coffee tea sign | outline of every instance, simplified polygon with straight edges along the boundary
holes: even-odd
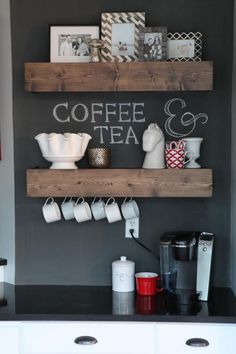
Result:
[[[140,125],[143,124],[142,129],[146,129],[146,122],[145,105],[143,102],[111,103],[102,103],[100,102],[87,104],[80,102],[73,105],[66,101],[55,105],[53,109],[53,116],[56,121],[61,124],[75,122],[82,124],[87,123],[91,124],[100,144],[139,144],[136,131],[140,131]],[[197,127],[198,120],[201,124],[206,124],[208,120],[207,114],[203,113],[194,114],[188,111],[186,102],[182,99],[178,98],[174,98],[167,101],[164,106],[165,128],[167,135],[178,139],[191,135]],[[185,132],[176,130],[184,128]]]
[[[73,122],[83,123],[88,122],[93,125],[93,130],[98,134],[100,143],[102,144],[106,143],[113,144],[131,144],[129,143],[139,144],[135,130],[135,125],[139,125],[146,122],[146,118],[144,112],[144,103],[131,102],[125,103],[97,103],[85,104],[80,102],[72,106],[70,106],[69,102],[63,102],[56,105],[53,109],[53,116],[60,124]]]

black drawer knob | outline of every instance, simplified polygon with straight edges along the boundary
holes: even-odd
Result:
[[[191,338],[186,341],[186,345],[193,347],[205,347],[209,346],[209,342],[205,339],[201,338]]]
[[[81,337],[77,337],[74,341],[74,343],[82,345],[92,345],[97,343],[98,342],[96,338],[95,337],[87,336],[79,336]]]

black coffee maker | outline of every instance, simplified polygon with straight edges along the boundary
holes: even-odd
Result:
[[[162,235],[160,239],[160,255],[161,275],[163,282],[163,286],[167,293],[173,296],[177,304],[195,304],[198,300],[205,301],[209,300],[208,299],[212,254],[214,238],[213,234],[207,232],[180,231],[176,232],[169,232]]]

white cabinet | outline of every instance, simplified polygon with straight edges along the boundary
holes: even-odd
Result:
[[[155,342],[155,323],[131,322],[67,322],[24,322],[22,326],[23,346],[22,352],[25,354],[70,354],[74,353],[85,354],[155,354],[154,346]],[[88,345],[82,345],[84,335],[94,338],[96,343]],[[81,344],[75,344],[76,337]]]
[[[236,325],[224,324],[209,324],[187,323],[161,323],[156,325],[156,353],[159,354],[236,354]]]
[[[0,322],[0,354],[20,354],[19,341],[19,328],[17,323],[11,322]]]
[[[151,322],[104,322],[64,321],[34,321],[10,322],[0,322],[0,354],[109,354],[236,354],[236,324],[214,324],[192,323],[175,323],[167,322],[163,323]],[[198,344],[208,344],[205,346],[195,346]],[[84,340],[90,344],[85,345]],[[75,343],[76,338],[79,344]]]

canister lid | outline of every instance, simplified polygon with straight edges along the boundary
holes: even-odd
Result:
[[[116,264],[120,266],[134,265],[134,262],[130,260],[128,260],[126,256],[121,256],[120,259],[112,262],[112,265],[116,265]]]

